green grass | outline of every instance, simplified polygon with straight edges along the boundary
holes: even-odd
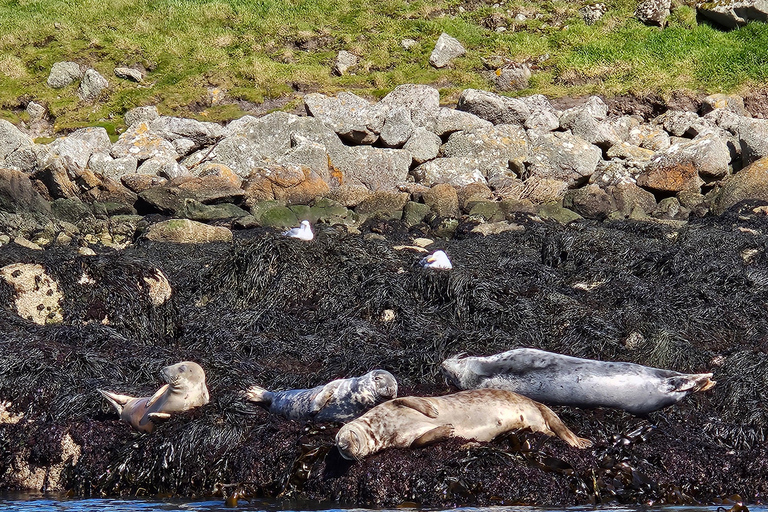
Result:
[[[58,131],[99,123],[120,124],[120,115],[133,106],[155,104],[164,114],[223,120],[243,115],[236,100],[256,103],[293,94],[295,90],[331,93],[348,88],[368,97],[380,97],[401,83],[435,84],[449,105],[465,87],[494,90],[480,59],[494,55],[538,61],[541,69],[532,78],[530,88],[517,94],[543,93],[552,96],[592,94],[658,93],[664,95],[680,89],[706,93],[739,91],[768,82],[768,25],[757,23],[727,33],[697,22],[694,8],[679,6],[664,30],[642,25],[631,17],[635,4],[629,0],[609,0],[607,14],[594,26],[586,26],[577,13],[584,0],[501,0],[495,1],[419,0],[93,0],[0,0],[0,117],[18,122],[24,104],[31,99],[48,105]],[[53,91],[45,83],[53,62],[69,59],[95,68],[111,82],[108,94],[94,106],[80,103],[75,86]],[[435,41],[443,30],[460,40],[469,51],[448,69],[436,70],[427,63]],[[343,48],[362,57],[353,75],[333,76],[330,71],[336,53]],[[147,69],[146,84],[139,85],[115,78],[113,67],[138,65]],[[226,90],[226,104],[208,106],[209,87]],[[419,43],[408,51],[399,46],[404,37]],[[493,22],[507,27],[505,33],[492,30]],[[528,17],[523,22],[513,19],[520,12]]]

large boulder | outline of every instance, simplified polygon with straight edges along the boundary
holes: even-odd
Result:
[[[501,124],[484,128],[480,128],[469,131],[461,131],[453,133],[442,147],[441,152],[444,157],[473,157],[501,163],[506,167],[510,160],[526,157],[528,153],[528,138],[524,129],[518,125]]]
[[[466,50],[460,42],[455,38],[443,32],[438,39],[429,59],[430,64],[438,69],[446,66],[454,59],[465,54]]]
[[[94,69],[87,69],[82,78],[78,91],[79,97],[84,101],[89,102],[93,102],[99,98],[103,90],[107,88],[109,84],[105,77],[104,77]]]
[[[744,25],[751,21],[768,21],[768,3],[763,0],[715,0],[697,3],[697,9],[700,14],[727,28],[736,28]]]
[[[332,160],[332,164],[344,175],[340,181],[345,183],[363,185],[373,191],[395,191],[398,185],[407,180],[412,157],[408,151],[396,149],[376,148],[368,146],[351,147],[347,152],[338,154],[339,158]]]
[[[413,132],[411,136],[403,147],[403,149],[409,152],[412,157],[412,162],[417,165],[433,159],[437,157],[442,144],[442,140],[439,136],[423,127],[418,127]]]
[[[332,129],[344,140],[352,144],[373,144],[379,137],[379,133],[384,123],[384,118],[380,111],[366,100],[348,92],[339,92],[336,97],[330,97],[317,93],[311,93],[304,96],[304,103],[307,113],[316,118]]]
[[[222,139],[224,135],[224,130],[220,125],[210,122],[202,122],[192,119],[165,116],[161,116],[149,122],[149,129],[156,134],[171,142],[181,139],[185,139],[192,142],[191,149],[198,149],[202,147],[211,145]]]
[[[490,92],[473,89],[465,89],[461,94],[457,103],[457,109],[471,113],[494,124],[515,124],[524,125],[531,114],[531,108],[526,102],[520,99],[500,96]]]
[[[89,127],[77,130],[66,136],[58,138],[49,144],[49,155],[61,158],[72,179],[88,167],[89,160],[94,153],[109,153],[112,144],[106,130],[101,127]]]
[[[745,167],[753,162],[768,156],[768,120],[762,119],[753,119],[741,118],[737,130],[742,157],[742,165]]]
[[[574,211],[585,218],[601,220],[605,218],[617,208],[612,196],[595,184],[591,184],[584,187],[568,191],[563,198],[563,206],[568,209]]]
[[[723,186],[717,193],[712,205],[712,211],[718,215],[741,201],[749,199],[768,201],[768,157],[763,157],[730,177],[726,180]]]
[[[443,183],[449,184],[455,186],[464,186],[476,182],[480,182],[485,183],[488,169],[488,164],[487,160],[470,157],[455,157],[451,158],[438,158],[424,163],[415,168],[412,173],[418,182],[426,186],[432,186],[436,184]]]
[[[480,128],[486,128],[493,125],[490,121],[483,119],[472,113],[445,107],[441,107],[437,114],[434,127],[430,129],[437,135],[442,137],[461,130],[470,131]]]
[[[51,210],[50,205],[35,189],[30,181],[29,176],[19,171],[5,168],[0,168],[0,211],[4,211],[13,213],[30,212],[37,212],[45,214],[49,214]]]
[[[82,77],[83,74],[78,63],[73,62],[57,62],[53,64],[47,80],[48,86],[57,89],[65,87],[78,80]]]
[[[231,242],[233,238],[232,232],[227,228],[219,226],[212,226],[191,220],[187,219],[173,219],[151,225],[147,230],[144,235],[147,239],[158,242],[189,243]]]
[[[429,206],[434,213],[441,217],[458,217],[460,213],[458,195],[456,188],[448,184],[436,184],[427,191],[423,193],[423,199],[425,204]]]
[[[32,147],[34,143],[31,138],[22,132],[11,123],[3,119],[0,119],[0,165],[4,163],[9,156],[18,150]]]
[[[244,182],[242,186],[245,197],[245,204],[249,207],[258,202],[276,200],[284,204],[307,204],[316,197],[325,195],[329,190],[328,184],[308,167],[294,164],[269,164],[254,171]]]
[[[540,134],[532,138],[528,157],[527,159],[529,175],[564,181],[572,185],[585,181],[594,173],[602,156],[602,151],[596,146],[567,132],[554,132]]]
[[[132,157],[141,162],[154,157],[159,157],[170,158],[175,160],[180,157],[172,144],[156,133],[150,130],[149,125],[145,122],[139,122],[129,127],[111,147],[111,156],[115,158]]]

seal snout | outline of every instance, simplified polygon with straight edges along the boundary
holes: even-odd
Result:
[[[389,399],[397,397],[398,385],[394,376],[389,372],[381,370],[374,373],[374,380],[376,393],[380,399]]]
[[[360,461],[364,456],[361,452],[361,446],[360,437],[353,427],[351,427],[347,424],[340,429],[337,434],[335,440],[338,450],[342,457],[348,460]]]

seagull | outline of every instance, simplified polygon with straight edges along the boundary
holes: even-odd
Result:
[[[314,237],[310,224],[308,220],[303,220],[298,228],[293,228],[283,233],[283,235],[289,237],[307,241],[312,240]]]
[[[420,263],[424,268],[441,269],[447,270],[453,268],[451,263],[446,253],[442,250],[438,250],[428,256],[421,259]]]

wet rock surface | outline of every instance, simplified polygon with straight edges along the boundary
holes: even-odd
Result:
[[[0,280],[0,448],[0,489],[35,487],[70,490],[75,495],[124,494],[227,495],[307,498],[361,506],[392,506],[409,502],[429,506],[514,504],[567,505],[598,503],[666,504],[721,503],[736,493],[749,502],[761,502],[768,486],[766,350],[768,283],[766,264],[767,203],[741,202],[718,217],[710,215],[688,221],[581,220],[565,227],[530,214],[515,214],[516,229],[486,236],[472,232],[478,221],[466,216],[457,220],[451,240],[435,238],[443,227],[377,218],[364,222],[357,233],[338,223],[317,223],[313,242],[290,240],[267,228],[233,230],[233,242],[194,244],[161,243],[136,236],[120,251],[98,242],[79,252],[76,241],[118,232],[68,225],[73,243],[35,250],[9,240],[0,249],[0,268],[19,263],[40,266],[58,286],[61,321],[43,325],[21,318],[15,308],[16,288]],[[382,367],[397,376],[402,396],[450,393],[439,373],[439,362],[454,354],[489,355],[521,345],[583,357],[632,362],[686,372],[714,372],[717,387],[643,419],[612,410],[554,409],[573,431],[596,442],[593,448],[578,451],[557,440],[520,431],[483,444],[454,440],[418,450],[388,450],[359,462],[343,461],[332,444],[338,424],[307,425],[278,418],[243,400],[241,392],[254,383],[273,389],[305,388]],[[149,436],[130,431],[96,389],[111,388],[139,396],[157,388],[161,367],[183,360],[194,360],[206,368],[211,398],[209,405],[174,417]],[[436,241],[428,247],[447,251],[455,268],[450,271],[429,271],[418,266],[422,253],[405,248],[426,236]],[[153,218],[125,215],[108,218],[121,226],[149,223]],[[56,475],[30,481],[23,475],[53,467],[62,468]],[[468,206],[481,190],[456,202]],[[159,301],[156,283],[168,281]]]

